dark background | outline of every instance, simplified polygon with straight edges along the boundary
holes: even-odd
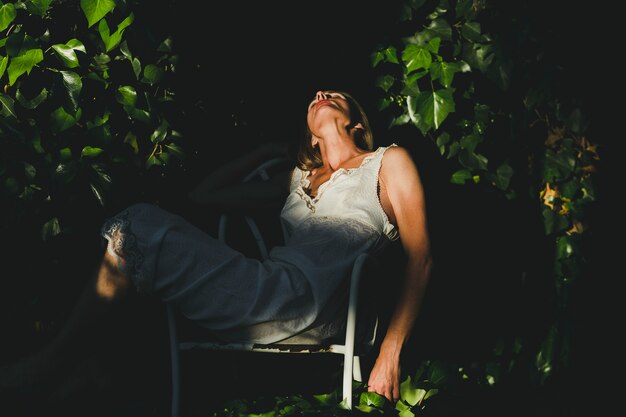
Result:
[[[479,361],[489,356],[496,337],[522,333],[536,337],[537,344],[546,331],[554,305],[549,269],[551,244],[540,238],[543,227],[536,208],[514,203],[483,189],[450,185],[449,171],[433,145],[415,130],[386,131],[385,118],[375,110],[380,93],[374,85],[376,74],[369,64],[369,56],[378,43],[394,36],[400,28],[396,21],[398,1],[366,2],[358,0],[301,2],[201,2],[162,0],[146,2],[136,17],[155,29],[156,36],[171,34],[180,57],[177,78],[177,99],[184,110],[181,129],[188,154],[185,170],[170,176],[156,188],[126,196],[113,204],[119,206],[156,196],[164,207],[189,216],[189,220],[207,226],[213,215],[208,209],[206,216],[188,201],[185,194],[214,168],[265,141],[297,142],[303,125],[306,104],[318,89],[338,89],[350,92],[365,107],[374,128],[376,144],[383,146],[394,142],[411,150],[424,181],[436,267],[419,322],[406,351],[406,368],[426,358],[454,361]],[[623,274],[613,267],[615,252],[607,240],[621,236],[615,201],[619,191],[611,185],[617,170],[621,92],[617,42],[620,26],[610,3],[575,3],[562,0],[551,1],[527,0],[518,4],[515,10],[536,24],[537,36],[549,57],[562,68],[562,92],[582,98],[584,113],[590,120],[589,138],[600,145],[601,167],[597,175],[597,199],[589,216],[588,271],[577,286],[572,303],[573,322],[572,369],[554,381],[543,394],[521,386],[516,394],[504,393],[495,401],[539,415],[533,406],[549,415],[582,415],[612,402],[612,390],[605,377],[616,372],[619,363],[614,341],[618,326],[614,284]],[[254,359],[218,354],[209,359],[194,357],[182,364],[193,370],[187,376],[194,386],[190,392],[203,408],[215,403],[206,392],[212,392],[218,398],[326,389],[337,361],[308,363],[289,358],[265,358],[260,363]],[[167,351],[164,316],[159,306],[145,301],[146,311],[135,313],[122,337],[126,342],[106,344],[101,350],[114,349],[124,360],[99,367],[94,372],[109,376],[112,370],[125,370],[126,380],[118,376],[96,377],[104,384],[118,384],[119,408],[129,415],[148,415],[153,411],[141,401],[154,401],[157,407],[167,406],[167,386],[157,381],[167,380]],[[77,293],[69,291],[65,299],[45,300],[44,306],[67,302],[68,308]],[[77,409],[95,400],[87,394],[82,401],[70,395]],[[520,271],[530,271],[530,282],[522,288],[518,280]],[[99,240],[91,237],[84,248],[98,248]],[[466,406],[475,411],[483,405],[478,401]],[[293,378],[294,369],[311,378]],[[229,368],[231,361],[239,362],[237,373]],[[97,234],[97,222],[85,234]],[[91,255],[83,255],[85,265],[91,264]],[[38,339],[32,349],[46,342]]]

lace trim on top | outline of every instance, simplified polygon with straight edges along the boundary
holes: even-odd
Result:
[[[118,269],[131,277],[139,292],[148,292],[147,284],[143,278],[141,268],[144,259],[143,255],[139,249],[136,236],[132,231],[128,209],[105,222],[101,229],[101,234],[109,243],[107,250],[118,259]]]
[[[314,204],[319,201],[324,191],[336,178],[338,176],[342,174],[350,174],[364,167],[375,157],[386,149],[385,147],[380,147],[371,154],[363,158],[359,166],[350,168],[340,168],[331,174],[330,178],[319,186],[316,196],[314,197],[309,196],[304,190],[310,186],[310,181],[308,177],[312,171],[302,171],[302,175],[300,180],[300,184],[296,192],[305,202],[308,208],[315,212],[315,208]]]

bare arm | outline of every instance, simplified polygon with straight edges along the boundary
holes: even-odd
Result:
[[[189,194],[189,198],[196,203],[215,207],[221,209],[240,209],[273,207],[280,206],[281,200],[286,194],[288,189],[290,169],[288,168],[273,174],[268,181],[255,180],[243,183],[244,177],[262,163],[272,158],[287,156],[287,146],[283,143],[273,142],[264,144],[250,152],[217,168],[204,178]]]
[[[418,314],[429,278],[432,265],[428,235],[423,187],[416,167],[407,151],[402,148],[391,148],[386,152],[381,170],[381,180],[385,183],[389,200],[394,212],[402,244],[408,258],[399,298],[390,321],[368,384],[370,391],[375,391],[391,400],[397,400],[399,396],[399,382],[400,353],[411,333]]]

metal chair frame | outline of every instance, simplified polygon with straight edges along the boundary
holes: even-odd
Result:
[[[326,345],[315,344],[307,345],[295,345],[287,343],[260,344],[207,342],[206,341],[180,340],[177,321],[179,314],[171,304],[166,305],[169,334],[172,385],[171,386],[171,417],[180,417],[181,393],[181,371],[180,352],[197,349],[246,351],[251,352],[306,354],[319,353],[331,353],[343,355],[343,368],[342,391],[343,403],[346,408],[351,409],[353,397],[353,381],[362,381],[361,363],[359,354],[355,354],[359,296],[365,264],[373,257],[369,254],[363,253],[356,258],[351,271],[346,324],[345,338],[343,344],[334,343]],[[254,219],[249,216],[243,216],[255,240],[262,258],[267,260],[268,250],[265,241]],[[248,181],[256,177],[266,180],[269,178],[268,169],[284,161],[281,157],[265,162],[243,179]],[[360,352],[368,352],[375,344],[379,323],[378,316],[375,314],[371,338],[359,344]],[[228,216],[222,215],[219,221],[218,236],[221,241],[225,241]]]

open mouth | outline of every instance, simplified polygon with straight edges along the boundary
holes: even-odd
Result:
[[[325,99],[318,101],[316,104],[316,108],[318,108],[322,105],[327,104],[329,104],[331,101],[327,99]]]

